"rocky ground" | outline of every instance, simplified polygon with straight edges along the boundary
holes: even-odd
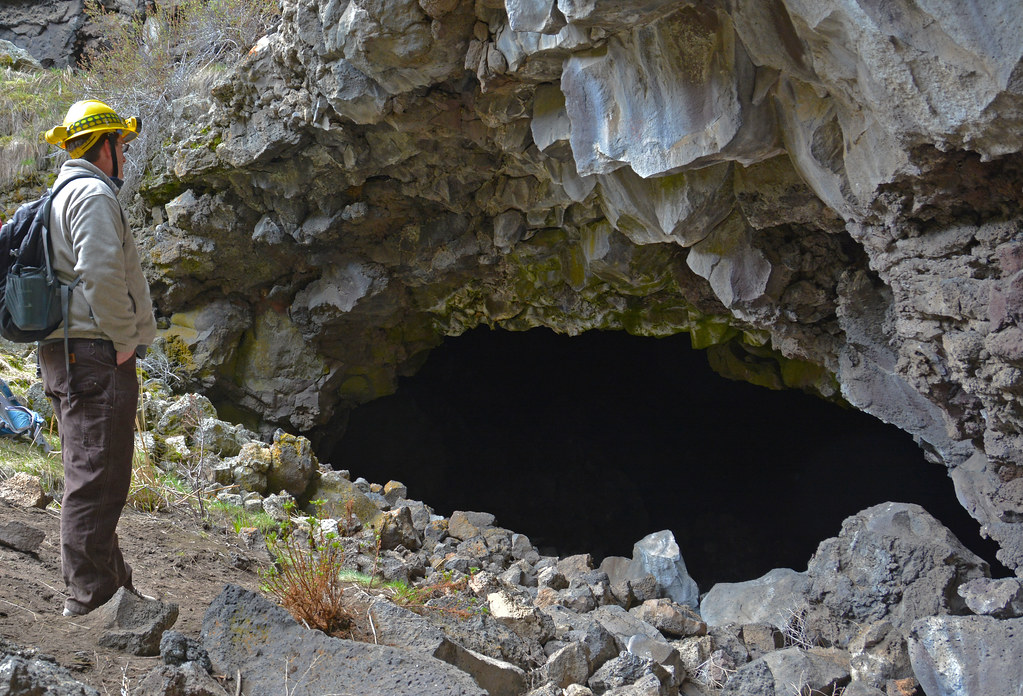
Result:
[[[542,557],[524,536],[499,527],[488,513],[456,512],[448,519],[433,515],[394,481],[382,487],[361,480],[350,483],[350,515],[321,523],[339,531],[346,566],[391,582],[387,591],[347,583],[343,601],[351,621],[329,635],[303,626],[259,592],[259,569],[269,558],[256,535],[203,524],[183,505],[153,515],[126,510],[118,530],[139,588],[177,606],[178,660],[166,641],[142,651],[132,642],[110,649],[110,627],[97,621],[139,609],[124,597],[84,618],[63,618],[56,511],[0,501],[0,689],[3,696],[125,694],[136,696],[221,696],[225,694],[479,696],[814,696],[890,696],[1011,694],[1023,677],[1023,591],[1018,578],[990,579],[988,567],[919,506],[887,502],[848,518],[838,537],[823,541],[803,573],[782,568],[746,583],[718,584],[702,595],[688,574],[670,531],[654,533],[636,543],[632,559],[611,557],[596,566],[590,556]],[[360,527],[353,510],[369,501],[377,508],[376,530]],[[264,509],[276,511],[285,495],[263,497]],[[339,489],[346,475],[319,471]]]
[[[93,631],[78,619],[62,617],[65,589],[60,570],[59,512],[8,505],[0,501],[0,527],[17,522],[45,532],[45,537],[35,553],[24,553],[0,544],[0,639],[32,651],[39,657],[48,656],[71,671],[75,678],[96,688],[102,694],[116,694],[137,683],[161,661],[159,657],[140,657],[97,645]],[[179,507],[151,515],[128,509],[122,517],[118,531],[123,552],[133,567],[136,586],[143,592],[177,604],[180,612],[174,629],[197,638],[205,610],[227,582],[255,590],[259,582],[255,557],[241,546],[234,532],[225,528],[204,529],[189,510]]]

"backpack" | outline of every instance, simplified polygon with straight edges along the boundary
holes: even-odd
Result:
[[[71,292],[81,278],[77,278],[69,285],[64,285],[57,280],[51,265],[52,244],[49,234],[49,224],[52,199],[68,182],[85,177],[99,178],[88,174],[78,174],[63,181],[55,188],[47,191],[38,199],[22,205],[7,223],[0,228],[0,333],[5,339],[16,342],[31,342],[43,339],[59,327],[68,313]]]
[[[0,436],[16,438],[21,436],[25,436],[48,452],[50,448],[42,434],[45,422],[39,414],[17,402],[6,381],[0,378]]]

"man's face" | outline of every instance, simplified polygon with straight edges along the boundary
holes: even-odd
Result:
[[[107,136],[107,143],[100,149],[98,158],[95,164],[102,171],[109,176],[113,176],[115,172],[119,176],[123,176],[125,160],[125,152],[128,148],[127,144],[123,142],[123,136],[119,133],[115,133]],[[115,162],[114,158],[116,155],[116,170],[114,166]],[[112,149],[109,143],[115,143]]]
[[[124,142],[124,138],[123,135],[118,135],[116,142],[116,148],[115,148],[117,156],[118,170],[122,172],[124,171],[124,166],[126,158],[125,155],[129,148],[129,144]]]

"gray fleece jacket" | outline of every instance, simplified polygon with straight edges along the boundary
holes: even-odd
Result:
[[[137,249],[128,220],[117,200],[115,184],[94,165],[85,160],[75,159],[63,163],[54,186],[73,174],[87,173],[99,178],[83,178],[70,183],[53,198],[50,229],[54,255],[51,261],[59,280],[67,285],[79,275],[82,279],[72,292],[68,322],[69,336],[75,338],[97,338],[111,340],[117,351],[133,351],[140,345],[150,345],[156,336],[156,325],[148,284],[143,274]],[[46,339],[63,339],[64,331],[62,326]]]

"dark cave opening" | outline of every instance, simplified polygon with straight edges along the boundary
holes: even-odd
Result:
[[[995,559],[995,545],[979,536],[979,526],[957,502],[951,482],[942,467],[928,462],[909,435],[866,414],[795,391],[775,391],[723,378],[711,370],[702,351],[692,349],[687,335],[644,339],[617,332],[589,332],[573,338],[542,330],[512,332],[482,328],[448,340],[433,351],[417,375],[400,380],[397,392],[353,410],[342,438],[320,458],[374,482],[402,481],[411,495],[447,517],[455,510],[488,511],[500,526],[525,534],[545,553],[631,556],[633,544],[648,533],[671,528],[692,576],[705,592],[715,583],[751,580],[778,566],[803,570],[820,541],[837,534],[843,519],[867,507],[890,500],[920,504],[991,565],[995,576],[1009,574]]]

